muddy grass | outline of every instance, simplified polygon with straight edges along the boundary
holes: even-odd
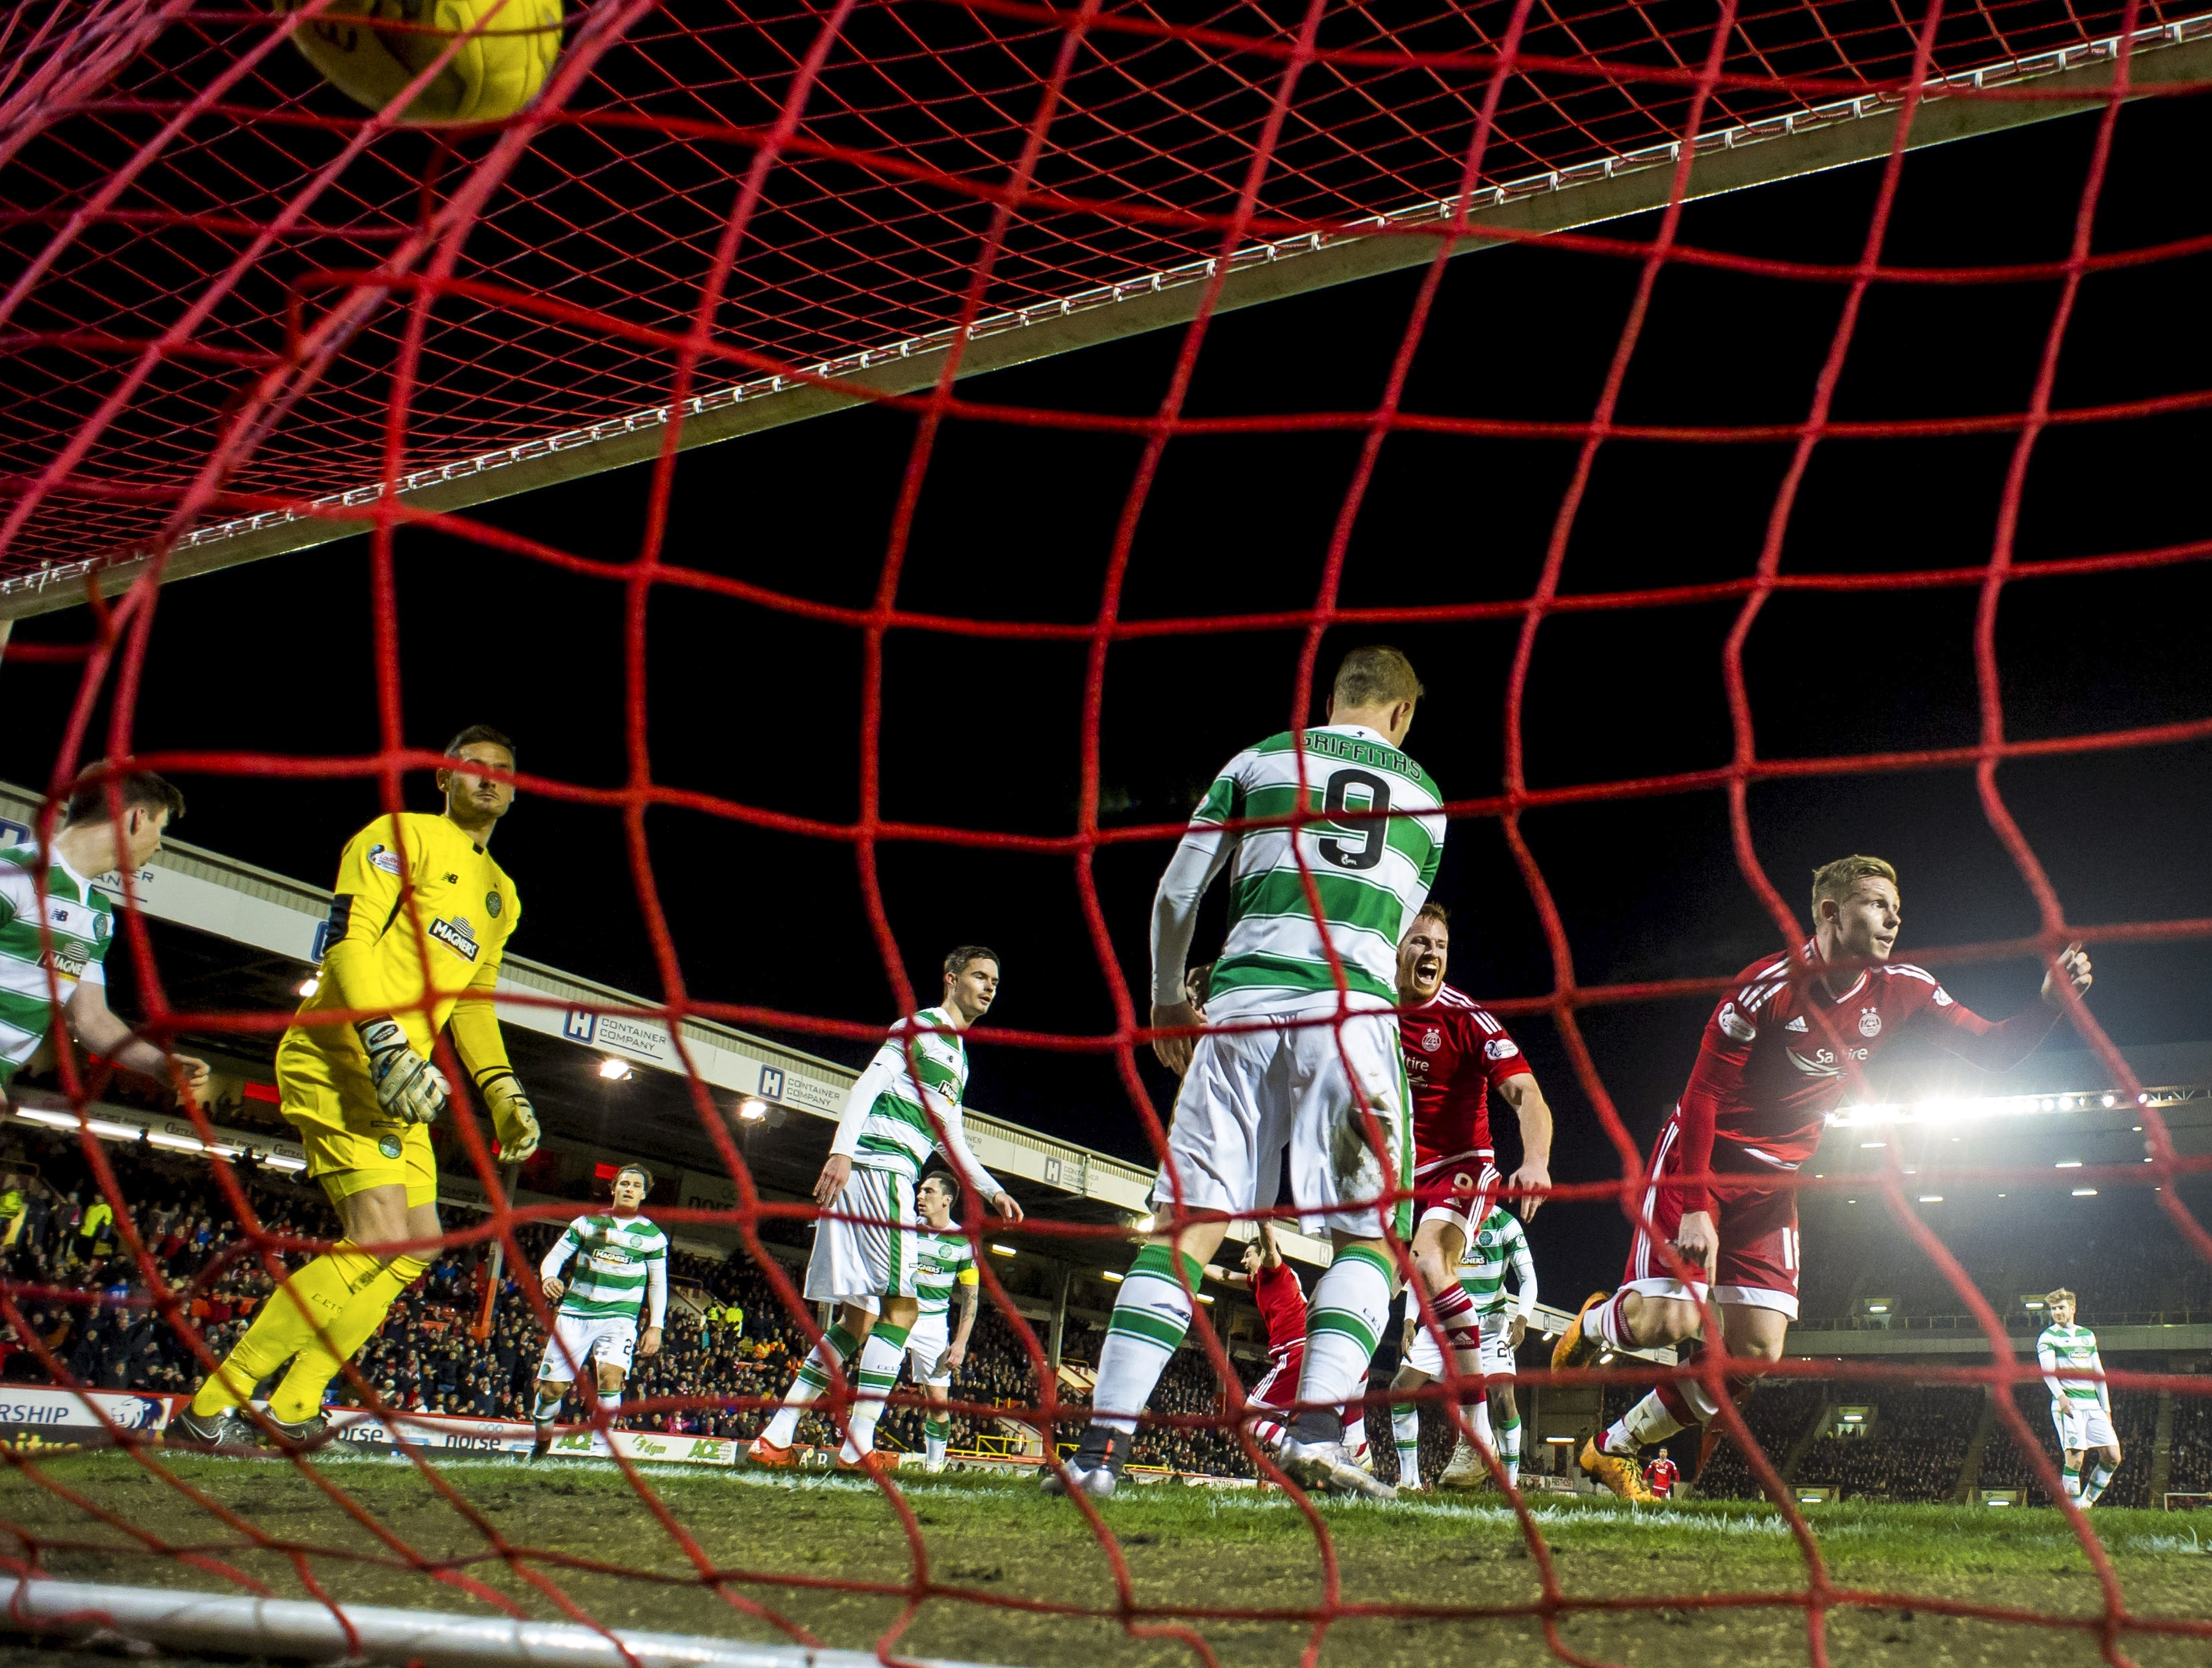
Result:
[[[902,1523],[876,1487],[841,1478],[653,1467],[648,1483],[696,1546],[687,1549],[610,1466],[584,1462],[450,1461],[438,1471],[460,1500],[448,1500],[404,1463],[338,1456],[318,1465],[321,1484],[281,1462],[168,1456],[173,1485],[120,1456],[100,1454],[0,1473],[0,1514],[14,1554],[65,1579],[238,1591],[224,1565],[286,1597],[306,1597],[292,1554],[339,1600],[484,1612],[472,1582],[551,1618],[560,1608],[533,1575],[606,1626],[870,1648],[912,1608],[898,1653],[989,1664],[1200,1664],[1188,1640],[1130,1634],[1108,1554],[1075,1507],[1040,1498],[1033,1485],[975,1477],[904,1481],[927,1566],[921,1574]],[[1810,1508],[1832,1582],[1851,1595],[1826,1620],[1836,1664],[2030,1668],[2102,1661],[2094,1631],[1957,1616],[1948,1606],[2001,1607],[2083,1623],[2101,1615],[2100,1591],[2084,1553],[2055,1511],[1843,1506]],[[1577,1655],[1660,1668],[1761,1668],[1808,1661],[1805,1559],[1773,1512],[1714,1503],[1642,1513],[1570,1501],[1539,1513],[1564,1598],[1560,1637]],[[1513,1519],[1493,1495],[1467,1501],[1323,1507],[1346,1612],[1328,1628],[1319,1660],[1333,1668],[1553,1663],[1536,1616],[1511,1612],[1542,1602],[1539,1568]],[[1284,1496],[1157,1487],[1133,1490],[1106,1507],[1143,1628],[1188,1628],[1229,1668],[1298,1662],[1328,1597],[1317,1537]],[[2095,1514],[2132,1616],[2154,1623],[2212,1618],[2212,1537],[2200,1545],[2186,1516],[2114,1511]],[[2212,1663],[2212,1638],[2130,1629],[2120,1648],[2147,1668]],[[1710,1601],[1733,1593],[1768,1602],[1722,1609]],[[228,1524],[185,1489],[235,1514]],[[195,1568],[147,1539],[206,1561]],[[1637,1609],[1577,1608],[1625,1598]]]

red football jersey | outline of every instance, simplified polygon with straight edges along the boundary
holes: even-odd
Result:
[[[2051,1029],[2058,1014],[2040,1003],[2001,1023],[1987,1021],[1957,1003],[1926,969],[1896,961],[1861,971],[1841,996],[1832,996],[1824,980],[1794,986],[1788,981],[1789,959],[1768,958],[1744,970],[1740,987],[1724,995],[1707,1022],[1698,1057],[1680,1104],[1683,1169],[1755,1174],[1796,1170],[1818,1149],[1826,1116],[1840,1101],[1848,1083],[1844,1057],[1860,1069],[1908,1028],[1926,1030],[1939,1045],[1984,1070],[2006,1070],[2025,1058]],[[1796,954],[1807,963],[1817,962],[1816,943],[1808,940]],[[1692,1193],[1685,1208],[1703,1210],[1711,1207]]]
[[[1271,1269],[1263,1263],[1252,1280],[1252,1295],[1267,1326],[1270,1356],[1304,1342],[1306,1335],[1307,1298],[1297,1273],[1286,1261]]]
[[[1655,1496],[1666,1498],[1679,1478],[1679,1468],[1663,1453],[1651,1462],[1647,1471],[1647,1487]]]
[[[1447,985],[1427,1003],[1400,1015],[1401,1048],[1413,1103],[1416,1180],[1448,1164],[1462,1162],[1492,1150],[1487,1099],[1492,1087],[1529,1071],[1517,1046],[1496,1017]]]

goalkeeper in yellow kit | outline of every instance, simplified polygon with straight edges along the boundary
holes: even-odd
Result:
[[[437,773],[444,812],[379,816],[349,841],[340,864],[319,983],[282,1037],[276,1060],[282,1113],[301,1132],[309,1174],[322,1185],[342,1223],[342,1238],[288,1279],[170,1430],[186,1440],[221,1446],[232,1442],[234,1410],[289,1359],[293,1365],[269,1400],[269,1421],[288,1441],[306,1442],[322,1434],[321,1397],[330,1381],[379,1325],[392,1301],[428,1265],[423,1256],[392,1247],[439,1236],[435,1164],[428,1128],[447,1107],[451,1086],[432,1060],[436,1036],[445,1028],[493,1120],[501,1162],[526,1160],[539,1143],[538,1122],[508,1059],[492,1000],[505,944],[520,914],[514,885],[486,850],[493,828],[514,803],[513,785],[471,772],[470,765],[513,772],[513,743],[489,726],[471,726],[445,749],[453,765]]]

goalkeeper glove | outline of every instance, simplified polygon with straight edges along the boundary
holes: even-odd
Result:
[[[435,1065],[414,1051],[401,1024],[389,1016],[355,1022],[355,1028],[368,1055],[369,1074],[381,1107],[409,1124],[430,1124],[443,1112],[451,1091],[447,1080]]]
[[[479,1075],[477,1086],[493,1119],[498,1146],[496,1158],[503,1164],[520,1163],[532,1157],[541,1139],[540,1126],[532,1103],[512,1068],[495,1066]]]

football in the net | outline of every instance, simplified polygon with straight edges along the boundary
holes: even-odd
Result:
[[[400,118],[408,122],[491,121],[515,115],[539,92],[562,49],[562,0],[334,0],[334,3],[294,31],[294,42],[331,83],[373,112],[384,110],[459,37],[459,44],[445,66],[410,102]],[[291,0],[279,0],[283,9],[299,9]]]

